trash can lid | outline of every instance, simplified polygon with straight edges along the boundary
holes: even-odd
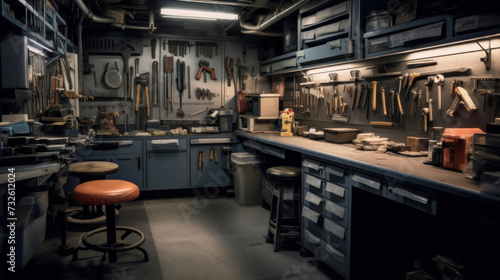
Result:
[[[245,164],[260,163],[265,162],[265,158],[262,156],[251,154],[247,152],[242,152],[238,153],[232,153],[231,156],[231,161],[238,164]]]

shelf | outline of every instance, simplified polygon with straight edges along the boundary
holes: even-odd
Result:
[[[439,15],[441,16],[436,16],[412,21],[405,23],[388,27],[381,29],[368,32],[364,33],[363,38],[367,39],[370,38],[379,37],[383,35],[388,35],[393,33],[398,32],[404,31],[409,29],[413,29],[417,27],[426,25],[442,21],[446,21],[450,19],[449,15],[443,16],[445,15]]]
[[[268,59],[264,60],[260,62],[261,66],[263,64],[267,64],[278,61],[288,58],[294,57],[296,56],[296,52],[291,52],[278,56]]]
[[[6,22],[14,27],[15,31],[19,31],[31,39],[43,45],[47,51],[61,55],[63,52],[57,45],[56,38],[60,38],[67,46],[67,25],[65,20],[44,1],[36,2],[40,4],[37,8],[32,6],[24,0],[0,0],[2,11],[1,16],[2,22]],[[75,49],[73,45],[70,49]],[[68,49],[68,46],[63,47]]]
[[[344,58],[346,57],[350,57],[354,55],[354,41],[347,38],[336,40],[334,47],[327,43],[322,45],[313,47],[297,52],[297,63],[300,65],[311,63],[316,63],[322,61],[329,60],[340,57]]]
[[[326,24],[335,22],[340,20],[345,19],[349,17],[349,11],[343,13],[330,18],[324,19],[318,22],[313,23],[301,28],[302,31],[306,31],[315,28],[313,27],[318,27],[323,25]]]

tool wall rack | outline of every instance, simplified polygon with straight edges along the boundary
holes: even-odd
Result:
[[[68,33],[68,26],[62,16],[56,12],[52,6],[48,5],[46,1],[42,0],[1,0],[1,14],[0,21],[8,24],[14,29],[8,28],[1,28],[9,31],[18,32],[25,34],[31,39],[39,43],[48,50],[60,55],[66,52],[76,52],[76,47],[67,39]]]

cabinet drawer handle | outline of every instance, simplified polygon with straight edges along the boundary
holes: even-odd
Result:
[[[415,201],[423,204],[427,204],[429,199],[420,195],[418,195],[404,189],[396,187],[390,187],[389,190],[395,194],[402,196]]]
[[[366,175],[355,174],[352,178],[353,181],[360,183],[372,188],[379,190],[381,186],[381,180],[379,179],[373,178]]]
[[[306,160],[303,162],[303,166],[317,171],[320,171],[320,164],[316,162],[308,160]]]

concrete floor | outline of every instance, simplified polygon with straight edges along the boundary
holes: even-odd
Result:
[[[234,198],[212,198],[208,195],[201,193],[193,197],[151,200],[145,200],[144,203],[154,239],[162,274],[164,279],[268,279],[335,279],[323,272],[310,259],[301,257],[297,251],[280,250],[279,252],[273,252],[273,245],[265,242],[269,212],[259,205],[244,206],[236,202]]]
[[[126,280],[139,279],[164,280],[202,279],[231,280],[273,280],[284,279],[307,280],[342,279],[334,273],[310,258],[301,257],[298,251],[282,250],[274,253],[273,245],[265,242],[269,212],[260,205],[245,206],[238,203],[233,197],[196,193],[192,195],[172,198],[147,198],[122,204],[117,224],[134,227],[143,231],[146,236],[146,240],[142,247],[148,251],[150,262],[143,262],[141,253],[136,250],[120,253],[117,263],[110,264],[106,261],[103,270],[99,271],[99,262],[103,253],[92,251],[80,251],[78,261],[72,262],[72,256],[60,256],[55,252],[60,244],[59,234],[53,229],[27,265],[14,273],[9,273],[0,279],[34,279],[42,275],[49,279],[79,280],[96,279]],[[68,245],[79,246],[84,232],[68,231]],[[4,265],[0,265],[1,271],[5,271]]]

